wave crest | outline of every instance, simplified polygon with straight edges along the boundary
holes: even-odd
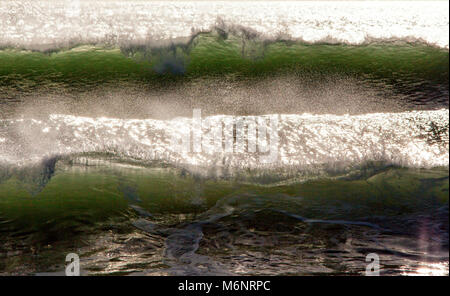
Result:
[[[383,41],[391,42],[395,41],[418,42],[449,49],[448,2],[413,2],[408,4],[391,2],[350,2],[342,3],[292,2],[262,2],[257,6],[242,2],[185,2],[103,1],[23,1],[1,1],[0,6],[0,16],[2,31],[0,35],[0,45],[32,49],[49,50],[79,44],[101,43],[106,44],[159,43],[176,42],[181,39],[188,40],[193,33],[208,31],[222,27],[226,31],[234,28],[247,28],[243,31],[258,35],[265,40],[279,39],[301,41],[308,43],[339,43],[357,45]]]

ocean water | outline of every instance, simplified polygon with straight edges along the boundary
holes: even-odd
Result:
[[[448,275],[449,99],[449,24],[448,1],[351,1],[347,2],[289,1],[15,1],[0,1],[0,275],[64,274],[65,256],[69,253],[80,254],[82,275],[365,275],[367,254],[375,253],[380,257],[381,275]]]

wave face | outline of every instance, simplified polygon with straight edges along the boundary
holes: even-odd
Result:
[[[415,1],[410,3],[402,2],[345,2],[347,3],[292,1],[231,2],[181,1],[171,2],[153,1],[25,1],[1,1],[0,6],[0,16],[1,26],[0,45],[18,47],[47,49],[72,44],[99,42],[113,44],[120,44],[132,42],[163,42],[175,38],[189,38],[193,32],[208,31],[219,23],[231,26],[236,25],[251,29],[269,39],[279,38],[297,40],[313,43],[321,42],[332,43],[360,44],[376,40],[396,40],[421,41],[439,47],[449,49],[449,33],[448,2]]]
[[[360,114],[378,112],[399,112],[448,108],[449,90],[449,51],[420,44],[406,44],[377,43],[356,46],[320,44],[310,45],[300,42],[274,41],[264,41],[255,36],[247,36],[244,30],[233,30],[224,35],[219,31],[197,34],[186,44],[174,44],[165,46],[139,45],[126,45],[119,47],[83,46],[52,52],[21,51],[16,49],[0,50],[0,98],[3,102],[1,118],[17,117],[34,110],[40,114],[44,112],[70,114],[92,117],[104,116],[119,118],[172,118],[178,116],[191,116],[193,108],[201,108],[208,115],[221,114],[254,115],[282,113]]]

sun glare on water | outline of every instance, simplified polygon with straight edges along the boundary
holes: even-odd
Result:
[[[406,270],[401,274],[403,275],[418,276],[448,276],[449,274],[449,263],[447,262],[440,262],[438,263],[423,263],[415,270]]]

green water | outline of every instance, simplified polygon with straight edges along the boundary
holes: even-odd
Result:
[[[87,166],[59,164],[53,176],[40,192],[26,190],[33,187],[18,175],[12,175],[0,183],[0,236],[2,240],[1,254],[12,254],[0,259],[0,267],[3,272],[25,274],[35,271],[60,271],[65,254],[75,250],[88,260],[84,265],[87,274],[130,274],[145,270],[173,274],[180,263],[174,263],[163,252],[171,252],[171,236],[191,225],[203,224],[204,238],[197,252],[227,264],[234,262],[221,258],[230,252],[229,243],[218,249],[213,246],[221,243],[220,233],[229,232],[229,239],[233,238],[237,258],[248,252],[268,252],[272,255],[281,250],[290,254],[290,248],[296,245],[305,250],[318,252],[315,263],[302,263],[306,273],[311,266],[316,266],[328,248],[341,248],[333,243],[335,237],[352,235],[354,240],[369,229],[365,223],[395,232],[398,241],[403,236],[414,238],[414,226],[408,230],[407,221],[420,221],[421,216],[431,214],[448,205],[448,168],[414,169],[388,167],[365,171],[357,177],[323,177],[301,182],[293,181],[262,185],[231,179],[202,178],[174,168],[159,168],[132,166],[113,162],[108,165]],[[358,268],[345,268],[336,263],[323,266],[318,273],[359,273]],[[238,241],[248,239],[248,231],[269,240],[261,246],[256,238],[243,244]],[[304,222],[295,219],[290,216],[323,221],[337,221],[327,224]],[[280,273],[279,268],[274,271],[261,262],[262,274]],[[279,264],[297,264],[292,254],[292,259],[283,259]],[[409,261],[394,256],[399,268]],[[359,238],[361,247],[368,243],[367,239]],[[276,238],[281,245],[274,246],[269,242]],[[113,261],[109,256],[110,252],[119,252]],[[298,239],[306,236],[311,238],[305,241],[299,244]],[[338,226],[356,222],[363,225]],[[132,261],[127,257],[130,252],[135,254]],[[386,245],[387,251],[397,246]],[[149,232],[150,236],[143,236],[142,231]],[[183,243],[183,240],[175,239],[175,243]],[[256,272],[250,268],[245,272]],[[185,235],[193,235],[189,230]]]
[[[231,180],[199,178],[190,174],[186,175],[175,169],[147,168],[116,168],[78,167],[74,166],[57,172],[40,192],[34,195],[25,189],[29,186],[13,176],[0,184],[0,215],[4,226],[25,230],[42,231],[41,227],[51,227],[64,229],[66,223],[82,223],[93,223],[117,216],[127,216],[134,211],[129,208],[129,204],[136,204],[153,214],[181,213],[194,214],[205,212],[223,198],[229,196],[250,194],[271,197],[271,203],[277,204],[279,196],[299,197],[300,204],[291,209],[295,213],[320,219],[356,219],[372,215],[399,215],[422,211],[448,203],[448,170],[444,168],[424,169],[387,168],[374,174],[356,179],[340,178],[319,178],[308,181],[283,185],[261,185]],[[343,209],[331,212],[330,208]],[[345,210],[345,205],[350,207]]]
[[[285,41],[270,42],[230,35],[226,39],[217,34],[206,33],[197,35],[186,45],[174,45],[165,47],[135,46],[125,46],[119,49],[97,46],[80,46],[69,49],[64,49],[54,52],[35,52],[6,49],[0,50],[0,85],[4,88],[14,85],[18,90],[25,91],[44,86],[48,88],[65,86],[71,88],[88,88],[99,84],[124,81],[147,82],[156,85],[203,76],[228,75],[240,77],[264,76],[287,72],[299,75],[307,75],[313,73],[320,75],[338,74],[343,75],[368,76],[374,79],[382,79],[395,84],[407,81],[413,83],[427,81],[448,86],[449,70],[449,51],[420,44],[392,43],[383,43],[358,46],[317,44],[311,45]]]

